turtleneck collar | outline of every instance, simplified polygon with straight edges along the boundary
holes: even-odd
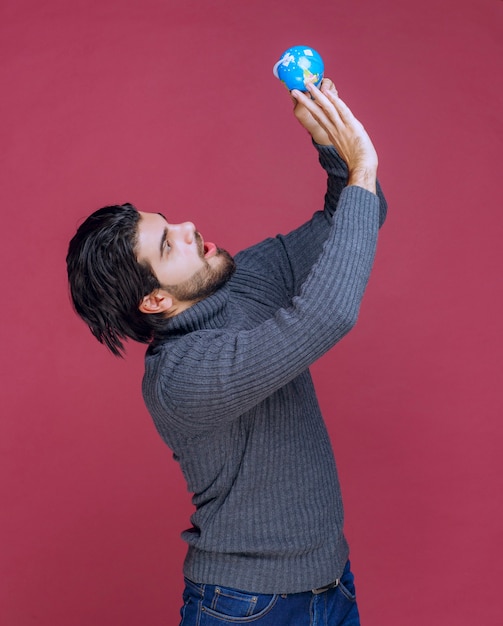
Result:
[[[224,285],[214,294],[197,303],[175,316],[166,320],[162,328],[156,329],[153,343],[161,343],[171,337],[183,335],[197,330],[221,328],[225,326],[229,315],[228,306],[230,295],[230,289],[228,285]]]

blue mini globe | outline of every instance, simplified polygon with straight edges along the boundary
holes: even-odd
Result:
[[[305,84],[307,80],[318,86],[322,83],[324,72],[324,66],[323,61],[318,52],[311,48],[306,46],[295,46],[288,49],[282,54],[280,59],[274,66],[273,71],[274,75],[282,81],[289,90],[296,89],[303,91],[307,91]]]

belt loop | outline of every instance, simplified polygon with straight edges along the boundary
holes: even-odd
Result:
[[[312,589],[311,592],[316,595],[323,593],[333,588],[335,588],[339,585],[340,579],[336,579],[335,581],[328,585],[320,588]]]

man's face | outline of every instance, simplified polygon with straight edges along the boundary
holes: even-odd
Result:
[[[227,252],[216,247],[214,243],[204,241],[192,222],[186,222],[179,224],[170,224],[161,214],[140,212],[140,219],[138,224],[136,252],[138,261],[148,263],[156,276],[163,290],[172,297],[178,312],[215,292],[229,280],[235,268],[234,261]]]

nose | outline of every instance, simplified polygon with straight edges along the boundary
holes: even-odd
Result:
[[[170,226],[171,231],[175,230],[186,244],[192,244],[194,240],[195,226],[192,222],[184,222],[179,224]]]

